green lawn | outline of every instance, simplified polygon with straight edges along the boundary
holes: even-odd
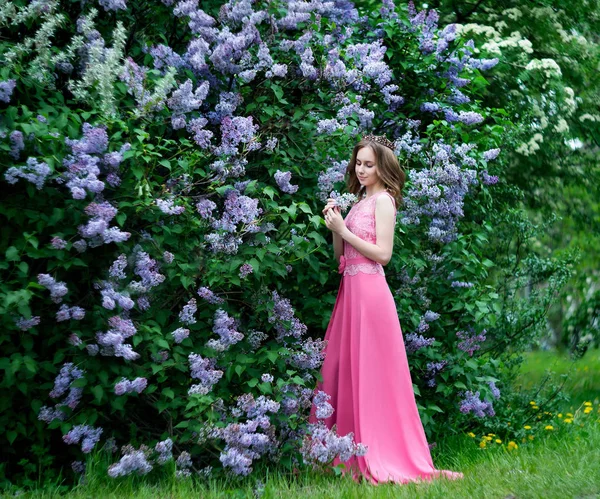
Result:
[[[287,476],[278,471],[270,471],[260,492],[255,495],[256,482],[227,483],[221,482],[203,486],[191,482],[165,479],[155,486],[144,479],[127,479],[110,481],[97,473],[88,473],[88,482],[67,494],[49,491],[27,494],[20,497],[52,498],[56,497],[79,498],[97,497],[182,498],[252,497],[275,498],[405,498],[421,497],[428,498],[448,497],[465,498],[585,498],[600,497],[600,352],[594,350],[575,363],[553,352],[536,352],[528,354],[517,383],[526,386],[532,386],[546,375],[549,368],[554,378],[559,380],[562,373],[569,373],[565,389],[573,397],[563,413],[575,412],[572,424],[565,424],[561,421],[552,431],[541,431],[534,441],[517,442],[518,448],[509,451],[505,442],[498,444],[493,441],[484,449],[479,448],[479,440],[463,435],[445,441],[440,447],[444,452],[436,452],[435,463],[438,468],[462,471],[466,477],[458,481],[439,480],[421,484],[372,486],[367,484],[356,484],[352,480],[308,472],[298,476]],[[582,403],[591,402],[592,412],[584,413]]]

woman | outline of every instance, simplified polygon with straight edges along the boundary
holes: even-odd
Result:
[[[355,480],[360,474],[374,484],[389,481],[400,483],[429,479],[441,475],[454,479],[463,477],[462,473],[435,469],[416,404],[400,325],[393,297],[386,281],[383,266],[391,260],[396,216],[396,202],[400,202],[405,179],[391,142],[384,137],[367,135],[355,147],[346,172],[348,191],[360,197],[344,220],[333,199],[329,199],[323,211],[327,228],[333,232],[334,256],[340,261],[339,272],[343,274],[334,308],[325,336],[327,343],[322,371],[323,380],[316,387],[331,396],[330,402],[334,409],[333,415],[323,421],[330,428],[337,424],[337,433],[343,436],[353,431],[355,441],[368,446],[367,455],[354,457],[344,465],[353,469]],[[309,420],[316,422],[314,406]],[[340,462],[337,457],[334,466]]]

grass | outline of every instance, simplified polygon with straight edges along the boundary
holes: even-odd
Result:
[[[464,479],[455,481],[440,479],[425,483],[401,485],[385,484],[377,486],[357,484],[350,479],[312,472],[306,472],[296,476],[289,476],[278,470],[270,470],[266,475],[261,493],[255,495],[257,481],[196,483],[165,478],[154,484],[143,478],[131,478],[109,481],[98,472],[88,473],[88,482],[65,494],[50,490],[25,494],[20,497],[51,498],[65,497],[69,499],[97,497],[106,498],[134,497],[139,498],[220,498],[224,497],[301,498],[428,498],[564,498],[568,497],[585,498],[600,497],[600,351],[591,351],[582,359],[573,363],[567,357],[551,352],[534,352],[526,356],[517,385],[530,388],[549,375],[557,381],[562,374],[568,374],[565,389],[572,397],[564,411],[563,419],[558,420],[553,430],[538,428],[535,439],[524,444],[517,442],[518,448],[509,451],[505,444],[490,443],[485,449],[479,448],[477,440],[464,435],[449,438],[440,446],[435,463],[437,468],[463,471]],[[573,413],[572,424],[563,424],[567,413]],[[588,406],[593,408],[586,413],[581,409]]]

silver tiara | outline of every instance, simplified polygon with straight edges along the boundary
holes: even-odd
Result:
[[[364,135],[363,140],[373,141],[378,143],[384,146],[390,148],[393,152],[394,148],[394,144],[384,136],[380,136],[372,135]]]

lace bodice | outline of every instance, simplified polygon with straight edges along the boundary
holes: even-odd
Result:
[[[376,242],[376,227],[375,210],[377,197],[381,195],[389,195],[395,207],[395,200],[390,193],[385,190],[377,193],[369,198],[364,198],[353,205],[345,219],[345,224],[351,232],[366,241],[375,244]],[[348,242],[343,241],[343,256],[340,260],[340,273],[343,272],[343,275],[355,275],[359,272],[370,274],[376,274],[385,275],[381,264],[365,257],[360,253]]]

